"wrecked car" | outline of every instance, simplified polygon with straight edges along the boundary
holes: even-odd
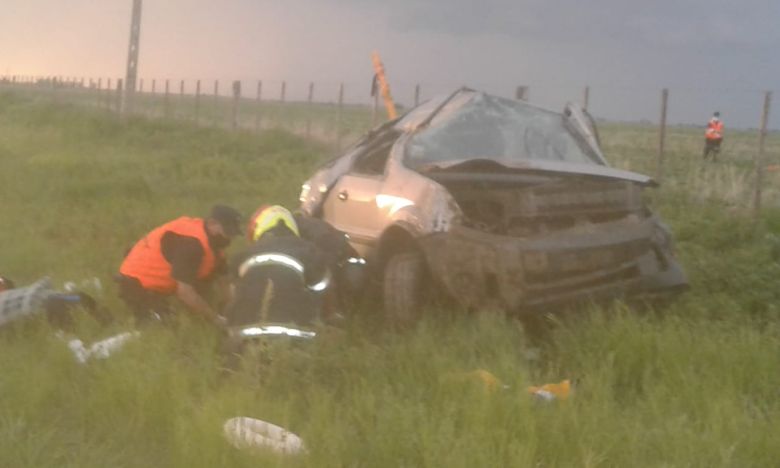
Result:
[[[650,177],[609,167],[600,147],[594,120],[578,106],[569,103],[561,114],[520,101],[502,98],[465,88],[427,102],[372,130],[341,156],[324,165],[303,185],[300,197],[302,212],[322,218],[348,235],[352,245],[368,262],[377,278],[382,280],[385,314],[398,321],[413,320],[425,295],[435,285],[466,308],[496,307],[510,311],[520,311],[606,296],[661,293],[685,288],[687,280],[673,253],[671,232],[643,202],[642,189],[656,184]]]

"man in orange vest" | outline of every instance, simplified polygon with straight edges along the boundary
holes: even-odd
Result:
[[[719,117],[720,117],[719,112],[715,112],[707,125],[707,128],[705,132],[705,146],[703,155],[703,159],[707,160],[709,155],[712,154],[712,160],[715,161],[717,156],[720,152],[720,148],[723,137],[723,124]]]
[[[207,218],[181,217],[156,228],[136,243],[127,254],[121,265],[117,279],[120,290],[120,297],[129,305],[139,322],[145,322],[151,319],[161,320],[171,312],[166,298],[174,295],[189,309],[210,321],[220,324],[223,320],[201,295],[200,290],[217,276],[226,272],[224,252],[231,242],[231,238],[241,233],[241,215],[233,208],[223,205],[215,205]]]

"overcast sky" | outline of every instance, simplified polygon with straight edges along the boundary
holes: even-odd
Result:
[[[591,84],[591,109],[597,116],[628,120],[657,119],[660,88],[670,87],[670,116],[673,121],[700,122],[719,109],[728,125],[757,126],[764,89],[780,90],[780,0],[647,0],[318,0],[144,0],[141,39],[140,77],[163,79],[263,79],[266,94],[275,93],[281,80],[287,80],[290,95],[302,96],[310,80],[316,82],[317,97],[334,97],[339,82],[346,83],[348,100],[367,100],[371,74],[369,54],[375,49],[381,52],[396,99],[408,103],[412,100],[414,83],[421,83],[423,98],[464,84],[509,96],[518,84],[529,84],[531,101],[558,109],[567,100],[581,100],[583,85]],[[0,22],[0,74],[12,74],[119,77],[124,74],[132,0],[3,0]]]

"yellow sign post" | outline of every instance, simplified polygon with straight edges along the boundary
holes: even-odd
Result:
[[[374,51],[372,54],[372,60],[375,72],[376,79],[384,102],[389,119],[392,120],[397,117],[396,109],[391,95],[389,86],[386,79],[384,67],[379,56],[378,52]]]

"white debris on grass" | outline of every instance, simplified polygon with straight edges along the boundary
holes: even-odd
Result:
[[[124,346],[130,339],[138,337],[141,334],[138,332],[125,332],[94,343],[87,348],[80,339],[73,339],[68,342],[68,346],[76,358],[80,363],[84,364],[91,359],[103,359],[107,358],[113,353]]]
[[[235,417],[226,421],[223,427],[224,435],[231,444],[238,449],[251,450],[265,449],[284,454],[300,454],[306,452],[302,439],[295,434],[281,427],[265,421],[247,417]]]
[[[28,317],[40,312],[43,304],[47,297],[54,292],[51,287],[51,282],[49,278],[44,278],[29,286],[16,288],[6,291],[0,292],[0,326],[5,325],[21,318]]]

